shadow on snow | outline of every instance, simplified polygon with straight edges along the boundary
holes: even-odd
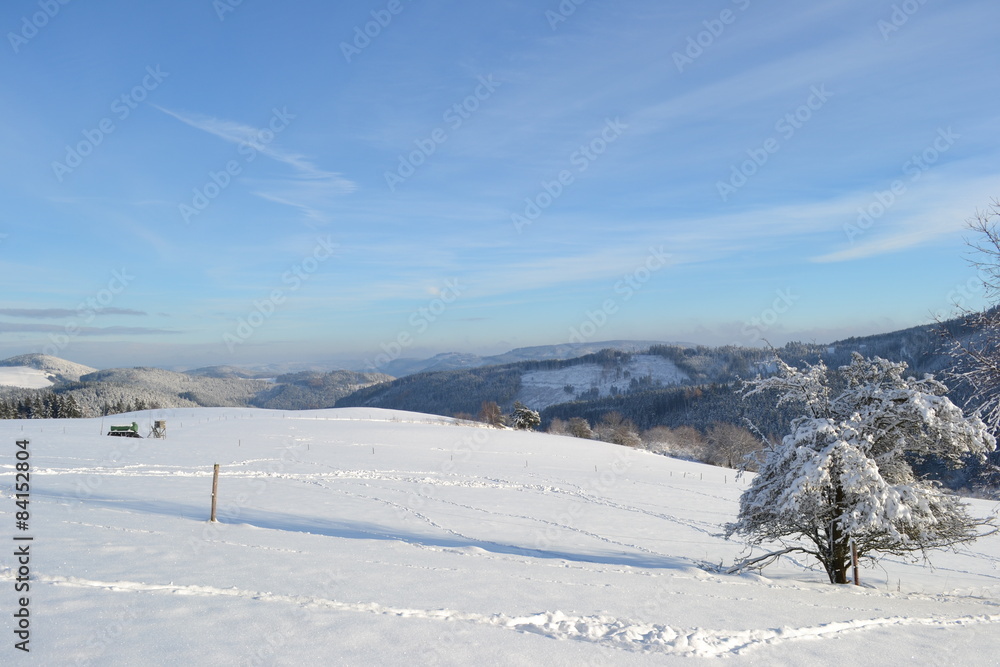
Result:
[[[240,508],[238,513],[218,511],[217,516],[220,526],[243,526],[344,539],[358,539],[395,541],[429,548],[452,549],[477,548],[490,553],[531,558],[554,559],[576,562],[661,569],[688,569],[694,564],[685,559],[645,553],[610,551],[581,553],[526,547],[461,536],[431,535],[363,522],[342,520],[331,520],[249,508]],[[75,494],[50,491],[34,493],[52,498],[77,501],[85,505],[207,522],[209,517],[203,505],[109,496],[93,496],[82,498]]]

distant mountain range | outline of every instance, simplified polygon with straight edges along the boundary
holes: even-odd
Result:
[[[553,418],[585,417],[593,423],[609,412],[619,412],[640,427],[689,424],[703,429],[715,421],[739,422],[747,416],[748,405],[734,394],[734,382],[767,370],[772,351],[759,348],[718,347],[713,348],[674,343],[620,340],[519,348],[501,355],[443,354],[427,359],[397,359],[386,366],[387,373],[311,370],[273,375],[273,369],[214,366],[178,372],[154,368],[96,369],[46,355],[22,355],[1,361],[0,382],[26,376],[13,371],[28,369],[44,374],[53,385],[45,389],[0,388],[0,396],[40,390],[72,395],[87,414],[143,408],[242,406],[282,409],[306,409],[359,406],[388,408],[447,415],[476,415],[484,401],[494,401],[508,412],[516,400],[543,413],[543,425]],[[825,345],[790,343],[778,351],[791,364],[824,360],[828,366],[846,365],[853,351],[907,362],[914,374],[939,373],[950,365],[950,359],[941,352],[936,326],[922,326],[882,335],[854,338]],[[760,418],[768,426],[780,429],[780,417]]]
[[[156,368],[126,368],[99,370],[47,355],[29,354],[0,361],[0,382],[9,382],[16,386],[0,386],[0,396],[20,397],[35,392],[51,391],[61,395],[71,395],[87,416],[140,409],[184,407],[255,407],[275,409],[310,409],[331,407],[338,399],[370,385],[392,380],[391,376],[347,371],[320,372],[306,371],[264,378],[257,372],[228,367],[216,367],[183,373]],[[44,374],[52,384],[42,389],[30,389],[38,384],[16,384],[26,374],[13,372],[28,369]]]
[[[704,430],[716,422],[744,423],[747,418],[769,433],[782,433],[792,415],[769,406],[768,399],[747,402],[738,394],[739,380],[770,372],[775,352],[792,365],[822,361],[832,368],[848,364],[853,352],[907,363],[912,375],[939,374],[951,367],[952,359],[943,351],[939,325],[927,325],[885,334],[852,338],[827,344],[791,343],[777,350],[726,346],[713,348],[678,344],[620,341],[594,344],[605,351],[564,359],[560,353],[585,352],[583,347],[526,348],[485,360],[513,358],[517,361],[492,365],[468,365],[459,369],[440,369],[459,361],[445,354],[428,361],[427,370],[362,389],[337,401],[337,407],[380,407],[446,415],[477,414],[483,401],[495,401],[508,413],[516,400],[542,413],[543,427],[554,418],[584,417],[593,424],[615,411],[642,428],[689,425]],[[944,325],[961,334],[962,322],[955,320]],[[952,395],[958,404],[965,402],[961,395]]]
[[[427,359],[402,358],[391,361],[379,370],[398,378],[418,373],[457,370],[515,363],[525,361],[564,360],[580,357],[607,349],[611,349],[629,352],[637,352],[648,349],[655,345],[675,345],[683,347],[692,346],[684,343],[666,343],[659,341],[614,340],[589,343],[569,343],[518,348],[499,355],[483,356],[466,353],[443,353]]]
[[[958,337],[975,336],[961,321],[956,321],[824,344],[790,343],[777,350],[726,346],[718,348],[639,341],[612,341],[583,345],[561,345],[524,348],[490,357],[446,353],[426,360],[397,360],[392,367],[402,377],[345,370],[284,373],[274,376],[262,369],[216,366],[178,372],[155,368],[95,369],[58,358],[41,355],[23,355],[0,361],[0,382],[20,386],[0,386],[0,405],[8,416],[50,415],[43,407],[79,406],[84,416],[176,407],[252,407],[293,410],[338,407],[376,407],[475,419],[484,402],[496,402],[507,415],[518,401],[541,413],[542,429],[558,420],[586,419],[591,425],[619,423],[641,432],[658,427],[692,427],[704,435],[719,423],[747,425],[772,438],[787,433],[790,421],[797,415],[795,407],[775,405],[773,396],[743,397],[740,380],[774,371],[773,354],[794,366],[822,361],[829,367],[846,366],[854,352],[907,363],[913,376],[931,373],[945,380],[954,360],[943,350],[942,325]],[[997,453],[986,466],[973,462],[960,472],[944,473],[930,461],[924,471],[954,490],[969,486],[994,488],[999,485],[1000,457]],[[961,388],[953,388],[950,397],[959,405],[966,404]]]

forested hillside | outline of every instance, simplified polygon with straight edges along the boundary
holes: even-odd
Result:
[[[505,406],[512,405],[521,383],[521,370],[516,367],[497,366],[463,370],[422,373],[408,376],[390,382],[367,387],[337,401],[336,407],[386,407],[392,405],[407,405],[406,410],[440,415],[477,414],[484,401],[495,401]]]
[[[263,390],[259,392],[251,399],[250,404],[256,407],[272,409],[318,409],[332,407],[339,399],[375,383],[384,383],[392,380],[392,376],[376,373],[362,373],[350,371],[335,371],[327,373],[311,372],[306,371],[279,376]]]
[[[928,325],[880,335],[852,338],[828,344],[790,343],[778,349],[755,348],[655,345],[638,354],[609,350],[569,360],[534,361],[453,371],[422,373],[369,387],[336,402],[338,407],[364,406],[411,410],[451,416],[477,414],[484,402],[496,402],[504,412],[510,412],[516,399],[541,412],[542,428],[548,428],[554,420],[584,419],[595,426],[607,415],[615,412],[640,431],[659,427],[692,427],[704,433],[716,424],[753,425],[764,434],[783,434],[795,413],[789,409],[775,409],[772,398],[761,396],[745,399],[741,393],[742,381],[773,372],[774,354],[793,366],[822,361],[833,369],[850,363],[852,352],[906,362],[910,373],[918,377],[926,373],[944,375],[953,362],[944,349],[943,327],[958,337],[973,335],[959,319],[940,325]],[[561,402],[532,402],[533,393],[525,391],[526,377],[535,382],[538,371],[562,372],[599,365],[601,385],[566,384]],[[673,371],[660,377],[632,375],[626,371],[636,358],[653,356],[669,361]],[[953,389],[952,398],[959,404],[965,403],[959,389]]]
[[[142,367],[103,370],[99,371],[44,355],[25,355],[14,359],[25,367],[43,367],[57,383],[44,389],[30,389],[0,386],[0,418],[69,416],[68,411],[77,416],[93,416],[148,409],[188,407],[249,407],[307,409],[332,407],[338,398],[371,384],[391,380],[391,376],[343,371],[324,373],[307,372],[291,374],[272,379],[249,378],[241,369],[229,369],[223,372],[192,374]]]

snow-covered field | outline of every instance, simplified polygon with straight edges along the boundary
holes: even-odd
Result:
[[[100,420],[0,421],[0,534],[8,545],[0,559],[0,616],[4,617],[0,663],[42,665],[697,665],[716,658],[729,665],[988,665],[1000,655],[1000,537],[993,535],[955,553],[937,553],[932,568],[891,558],[862,573],[866,587],[832,586],[807,561],[786,559],[758,576],[713,574],[708,565],[734,562],[742,548],[719,537],[720,525],[735,517],[741,484],[728,471],[581,439],[459,426],[425,415],[365,409],[288,412],[218,408],[163,410]],[[29,439],[31,476],[29,530],[15,529],[15,442]],[[153,417],[168,420],[167,440],[118,439],[100,435],[111,424],[138,421],[144,436]],[[21,595],[29,596],[31,653],[16,651],[15,621]],[[16,593],[14,545],[30,544],[30,593]],[[218,524],[208,524],[213,463],[221,464]],[[993,511],[993,503],[974,502],[979,514]]]
[[[36,389],[49,387],[53,384],[48,375],[43,371],[28,367],[22,366],[14,366],[12,367],[0,367],[0,386],[9,386]]]

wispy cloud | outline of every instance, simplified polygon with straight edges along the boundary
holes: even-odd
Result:
[[[296,208],[303,212],[308,220],[319,223],[325,223],[329,220],[323,211],[331,205],[334,198],[349,194],[357,190],[357,184],[338,173],[322,169],[306,156],[283,149],[274,138],[276,132],[269,128],[260,128],[234,121],[199,114],[181,113],[154,105],[160,111],[190,126],[236,145],[244,145],[263,155],[292,169],[294,173],[289,178],[258,180],[254,194],[266,200]],[[283,129],[295,116],[284,111],[278,126]]]
[[[127,335],[146,335],[177,334],[181,331],[141,327],[133,327],[113,326],[111,327],[77,327],[73,330],[75,335],[84,336]],[[5,322],[0,322],[0,334],[32,332],[37,333],[66,333],[66,327],[58,325],[38,324],[34,323],[24,324]]]
[[[909,249],[961,231],[976,208],[986,204],[995,190],[998,177],[994,175],[982,178],[963,178],[950,174],[930,174],[923,178],[932,180],[919,188],[912,186],[887,208],[873,207],[874,195],[869,195],[856,206],[844,213],[845,229],[850,229],[859,236],[837,250],[812,257],[813,262],[821,263],[840,262],[873,257]],[[886,210],[884,217],[878,216],[859,219],[859,213],[865,207],[875,211]]]
[[[76,316],[80,314],[77,310],[53,308],[44,309],[32,308],[0,308],[0,315],[12,317],[47,319],[56,319]],[[129,309],[108,307],[97,309],[93,311],[95,314],[104,315],[114,315],[147,316],[146,312]]]

